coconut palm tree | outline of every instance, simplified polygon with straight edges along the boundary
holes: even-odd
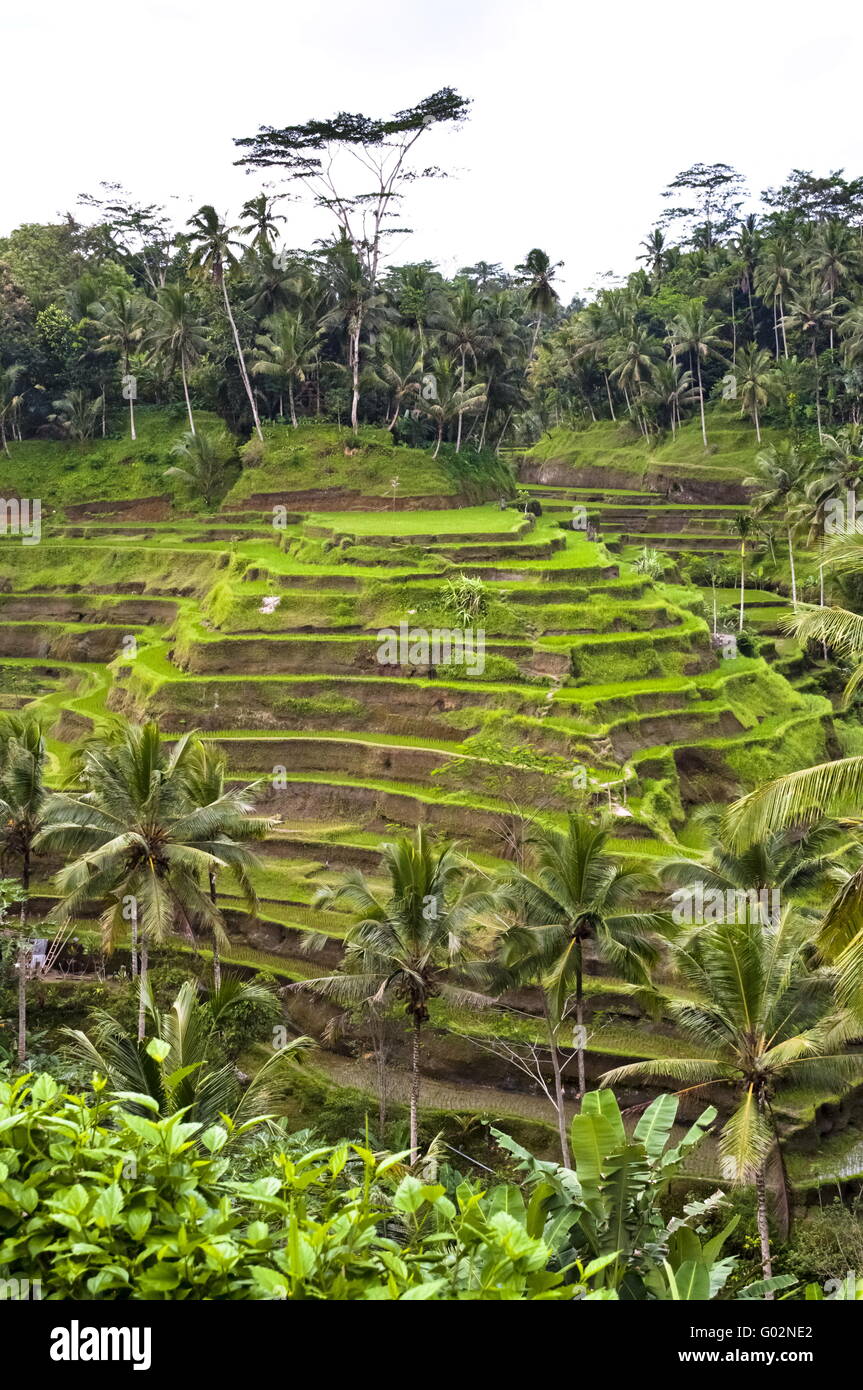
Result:
[[[146,331],[152,303],[144,297],[119,285],[109,290],[94,309],[100,332],[100,340],[106,350],[116,351],[119,355],[124,376],[129,377],[132,357],[137,350]],[[128,391],[131,439],[136,440],[134,406],[135,391],[129,386]]]
[[[219,820],[219,834],[238,844],[263,840],[274,824],[272,820],[254,815],[250,797],[256,786],[239,787],[231,785],[228,779],[227,757],[221,749],[209,740],[201,739],[193,742],[183,771],[187,796],[195,807],[217,812]],[[247,904],[256,902],[256,895],[248,876],[248,865],[239,865],[233,876],[239,883]],[[217,991],[221,984],[221,968],[218,936],[214,933],[212,942],[214,983]],[[218,872],[212,865],[208,870],[208,883],[211,904],[216,907]]]
[[[697,400],[698,394],[692,383],[692,374],[669,361],[659,361],[652,366],[650,381],[645,390],[645,398],[659,407],[664,412],[674,436],[681,419],[681,407],[689,404]]]
[[[781,325],[783,352],[786,359],[788,354],[784,320],[784,299],[793,284],[795,272],[792,247],[785,237],[773,237],[762,246],[760,260],[755,273],[755,291],[763,298],[771,298],[773,306],[775,354],[777,362],[780,356],[779,335]]]
[[[71,1055],[106,1078],[112,1090],[126,1095],[149,1096],[157,1104],[160,1118],[184,1112],[184,1120],[206,1129],[226,1115],[230,1117],[229,1137],[235,1140],[285,1093],[286,1063],[298,1063],[313,1041],[305,1036],[293,1040],[267,1060],[244,1090],[237,1069],[230,1063],[218,1063],[220,1027],[234,1011],[253,1006],[280,1016],[278,997],[263,983],[230,976],[203,1001],[193,980],[183,983],[169,1010],[158,1010],[148,990],[147,1011],[149,1039],[129,1036],[109,1011],[93,1010],[89,1032],[65,1029]],[[147,1115],[148,1108],[129,1098],[123,1106],[132,1113]]]
[[[809,258],[810,270],[830,299],[837,300],[844,285],[860,272],[861,261],[859,243],[845,223],[836,219],[832,219],[820,225],[814,236]],[[832,352],[834,344],[834,325],[829,326],[829,347]]]
[[[433,849],[422,826],[413,835],[381,846],[382,870],[389,880],[388,896],[379,898],[359,871],[346,874],[340,886],[323,888],[315,905],[346,905],[357,917],[348,933],[342,971],[339,975],[302,982],[344,1003],[384,1005],[395,1002],[403,1006],[412,1026],[410,1106],[410,1149],[413,1160],[417,1157],[420,1089],[419,1057],[422,1025],[428,1021],[430,1000],[440,996],[458,1007],[480,1007],[490,1002],[484,996],[458,985],[453,976],[455,968],[467,961],[470,950],[470,929],[476,917],[477,904],[485,902],[477,880],[454,844],[444,843]]]
[[[243,203],[240,215],[242,220],[239,229],[242,235],[250,239],[256,251],[263,257],[272,256],[278,224],[287,220],[284,215],[277,214],[273,211],[276,199],[262,192]]]
[[[139,1036],[143,1038],[149,944],[166,940],[179,924],[193,942],[196,929],[203,927],[224,943],[226,939],[221,915],[200,883],[223,869],[231,873],[252,912],[256,903],[248,872],[255,862],[245,843],[234,840],[228,832],[237,815],[234,802],[196,805],[189,794],[187,775],[194,748],[193,735],[185,734],[168,750],[155,723],[125,726],[84,748],[80,791],[59,792],[49,797],[35,845],[76,857],[56,874],[62,900],[54,915],[61,921],[69,920],[93,900],[104,907],[100,923],[108,949],[125,931],[130,917],[141,931]]]
[[[748,513],[740,513],[733,518],[732,525],[733,530],[740,540],[740,597],[738,631],[742,631],[744,624],[746,561],[746,543],[755,526],[754,518]]]
[[[7,439],[7,429],[15,419],[24,398],[16,389],[24,370],[20,364],[10,364],[0,370],[0,443],[6,456],[10,456]]]
[[[706,891],[776,892],[779,900],[796,900],[798,916],[812,918],[818,910],[804,905],[805,898],[813,889],[846,883],[848,875],[841,863],[851,850],[858,851],[857,841],[842,832],[839,822],[824,818],[807,826],[773,830],[762,839],[738,848],[729,844],[725,826],[726,807],[704,804],[693,813],[688,828],[698,839],[699,858],[670,857],[661,861],[656,870],[665,886],[674,889],[697,883]]]
[[[785,912],[776,927],[768,928],[759,920],[696,927],[673,946],[676,974],[692,998],[666,1001],[665,1008],[678,1027],[698,1044],[698,1054],[688,1058],[676,1056],[626,1065],[605,1073],[601,1084],[613,1086],[635,1079],[671,1078],[682,1083],[688,1091],[713,1085],[732,1092],[736,1105],[720,1131],[719,1146],[725,1174],[736,1182],[754,1182],[763,1277],[772,1278],[767,1198],[768,1185],[775,1187],[784,1234],[788,1224],[788,1194],[774,1105],[775,1096],[782,1086],[798,1084],[834,1093],[863,1076],[863,1054],[847,1052],[846,1045],[859,1034],[859,1022],[837,1007],[833,971],[812,968],[808,932],[792,912]]]
[[[419,393],[423,362],[422,348],[418,336],[412,329],[404,327],[392,327],[379,336],[376,346],[378,361],[377,373],[381,381],[392,393],[392,414],[387,423],[387,430],[393,430],[398,419],[402,403],[406,396],[415,396]]]
[[[719,322],[715,315],[708,312],[700,302],[693,302],[690,307],[679,314],[671,328],[673,353],[688,352],[695,366],[703,442],[706,449],[708,444],[704,407],[704,394],[701,365],[710,355],[717,354],[720,347],[726,345],[724,339],[719,336]]]
[[[191,435],[196,433],[188,386],[188,372],[206,350],[205,327],[198,313],[192,294],[178,284],[169,284],[159,291],[145,342],[154,356],[162,361],[171,373],[179,368],[188,416]]]
[[[5,714],[0,717],[0,861],[5,869],[10,862],[19,864],[21,885],[20,916],[21,937],[18,953],[18,1028],[17,1053],[19,1062],[25,1061],[27,1012],[26,989],[30,950],[24,939],[33,851],[44,822],[49,793],[45,779],[48,761],[44,730],[38,718],[26,715]]]
[[[93,437],[103,408],[103,398],[99,396],[91,400],[83,389],[75,388],[69,390],[65,396],[52,403],[61,418],[55,422],[61,426],[68,437],[80,443]]]
[[[808,462],[797,445],[784,438],[777,444],[771,444],[760,450],[755,459],[753,475],[744,479],[744,486],[753,489],[753,512],[756,517],[772,512],[780,514],[785,521],[789,555],[792,605],[797,607],[797,593],[793,535],[793,505],[803,498],[808,471]]]
[[[604,820],[595,823],[584,813],[569,814],[565,831],[539,827],[531,838],[536,854],[535,872],[517,874],[501,883],[498,900],[516,914],[516,925],[507,933],[503,961],[514,979],[538,980],[544,992],[547,1019],[553,1031],[560,1031],[571,995],[575,1004],[577,1069],[579,1097],[585,1094],[584,968],[586,948],[630,982],[649,986],[650,970],[658,956],[653,934],[666,923],[662,914],[633,909],[646,892],[659,887],[653,873],[644,866],[609,851],[610,824]],[[552,1057],[562,1125],[563,1112],[560,1073],[553,1042]],[[561,1146],[566,1153],[566,1134],[561,1130]]]
[[[640,244],[641,252],[635,259],[645,262],[650,273],[658,286],[661,282],[666,265],[668,249],[665,234],[657,226]]]
[[[234,445],[223,432],[203,431],[196,434],[189,431],[171,448],[171,455],[178,459],[178,463],[165,470],[165,475],[181,478],[208,508],[214,505],[226,483],[226,478],[230,460],[234,452]]]
[[[640,406],[643,398],[645,385],[650,380],[654,363],[660,358],[661,350],[659,342],[650,336],[647,330],[632,320],[627,333],[612,350],[610,357],[611,377],[618,383],[629,401],[630,391]],[[638,417],[640,429],[647,431],[640,411]]]
[[[402,317],[416,329],[421,349],[424,357],[428,344],[428,328],[447,311],[446,286],[440,274],[430,263],[423,262],[400,267],[392,291]]]
[[[265,322],[268,333],[256,337],[258,355],[252,365],[252,373],[272,380],[279,390],[279,413],[283,415],[283,392],[287,390],[291,423],[294,428],[298,427],[294,391],[295,384],[304,382],[315,361],[323,328],[309,323],[302,313],[284,310],[269,317]]]
[[[837,309],[840,305],[813,279],[807,286],[792,297],[787,314],[782,318],[783,330],[799,332],[809,342],[816,387],[816,415],[819,441],[823,442],[821,410],[820,371],[817,348],[819,336],[829,330],[831,341],[834,330],[838,324]]]
[[[771,371],[772,364],[768,352],[755,345],[740,347],[731,376],[734,383],[735,397],[741,403],[741,414],[748,413],[754,424],[757,441],[761,444],[761,434],[759,409],[767,405],[773,379]]]
[[[211,205],[203,205],[186,224],[192,229],[188,235],[191,267],[209,276],[213,283],[221,289],[226,314],[234,341],[237,360],[258,438],[263,441],[257,406],[247,371],[242,347],[228,292],[227,275],[230,268],[237,263],[236,251],[241,245],[234,235],[237,229],[223,222]]]
[[[463,396],[466,389],[466,372],[468,358],[476,369],[478,356],[491,346],[491,341],[486,331],[482,299],[470,282],[465,280],[458,284],[445,313],[436,322],[442,343],[458,355],[460,366],[459,389]],[[457,425],[456,452],[460,452],[462,429],[462,413],[458,413]]]
[[[437,458],[446,427],[451,421],[478,410],[487,402],[485,383],[475,383],[462,391],[457,383],[457,370],[451,358],[441,354],[431,362],[432,369],[435,379],[435,398],[428,400],[421,396],[418,403],[423,411],[430,416],[436,426],[436,443],[432,457]]]
[[[608,370],[609,365],[608,361],[614,338],[614,326],[610,320],[605,307],[601,302],[595,301],[578,314],[574,321],[573,350],[576,360],[587,359],[592,361],[603,374],[611,419],[615,421],[616,417]]]
[[[552,263],[547,253],[539,248],[534,248],[527,255],[524,263],[516,266],[516,274],[520,276],[526,287],[526,301],[529,311],[536,312],[537,318],[531,348],[531,355],[535,350],[544,317],[551,313],[559,302],[559,297],[553,283],[557,269],[562,266],[563,262]]]
[[[361,346],[363,331],[369,320],[388,312],[386,297],[372,288],[362,260],[343,229],[340,236],[332,241],[325,252],[329,286],[334,303],[323,319],[324,328],[339,328],[344,334],[346,346],[346,364],[351,387],[351,426],[354,431],[358,430],[362,356]]]
[[[851,423],[841,428],[834,434],[824,434],[821,441],[822,453],[816,464],[811,485],[812,494],[820,499],[836,498],[838,494],[843,494],[842,501],[846,506],[844,533],[853,534],[857,524],[857,490],[863,465],[863,424]]]
[[[737,282],[740,292],[747,296],[751,329],[754,337],[756,330],[756,325],[752,294],[761,248],[761,237],[757,227],[757,220],[755,214],[750,214],[741,223],[737,237],[731,244],[738,276]]]

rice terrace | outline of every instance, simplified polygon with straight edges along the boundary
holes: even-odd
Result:
[[[232,215],[204,202],[182,215],[106,181],[62,217],[0,228],[0,1297],[33,1300],[813,1301],[863,1298],[863,942],[863,542],[857,509],[863,453],[863,179],[796,169],[757,198],[729,164],[695,164],[679,173],[616,282],[575,294],[563,244],[450,270],[387,239],[414,184],[433,179],[474,121],[477,105],[447,86],[405,109],[237,130],[225,164],[250,176]],[[294,248],[297,200],[317,212],[324,235]]]

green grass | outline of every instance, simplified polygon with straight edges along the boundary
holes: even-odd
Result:
[[[164,470],[173,463],[169,450],[189,427],[183,405],[167,408],[140,406],[136,411],[137,441],[131,441],[125,414],[112,420],[112,438],[93,438],[80,444],[55,441],[31,440],[9,442],[9,458],[0,453],[0,494],[41,497],[44,514],[48,509],[99,500],[123,500],[175,493],[174,481],[164,477]],[[217,416],[198,410],[195,423],[199,429],[224,429]]]
[[[525,455],[532,461],[562,461],[571,463],[574,467],[606,468],[632,475],[632,484],[645,483],[653,473],[680,473],[696,478],[738,481],[748,474],[758,446],[753,429],[746,421],[722,408],[708,410],[708,451],[704,449],[698,420],[686,421],[674,439],[668,438],[650,448],[622,422],[600,421],[581,430],[558,428],[550,431]],[[615,495],[626,496],[639,490],[626,488]],[[765,442],[769,442],[775,432],[763,431]],[[657,502],[664,500],[661,494],[654,497]]]
[[[222,504],[224,510],[257,494],[272,494],[287,501],[292,493],[312,490],[341,488],[373,497],[392,497],[391,479],[399,477],[397,496],[449,495],[457,491],[443,465],[433,460],[427,450],[396,447],[387,430],[362,427],[359,432],[360,447],[356,453],[345,453],[353,437],[350,431],[336,426],[307,423],[295,431],[289,426],[265,424],[263,445],[255,438],[242,449],[243,471]]]

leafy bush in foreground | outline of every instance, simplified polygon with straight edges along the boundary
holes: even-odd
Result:
[[[422,1177],[406,1171],[400,1155],[373,1153],[361,1144],[344,1143],[297,1153],[290,1137],[274,1125],[270,1146],[260,1116],[240,1128],[257,1131],[257,1152],[235,1145],[234,1125],[188,1123],[180,1111],[161,1119],[150,1095],[107,1093],[104,1081],[94,1077],[94,1098],[64,1093],[49,1075],[0,1083],[0,1278],[39,1281],[46,1299],[549,1300],[640,1298],[707,1299],[721,1289],[734,1261],[718,1259],[729,1227],[704,1242],[694,1223],[720,1200],[698,1203],[666,1226],[658,1212],[657,1198],[685,1152],[700,1140],[711,1117],[707,1113],[673,1150],[666,1147],[678,1107],[673,1097],[661,1097],[650,1106],[628,1142],[611,1092],[589,1094],[573,1133],[576,1170],[539,1162],[501,1135],[528,1177],[523,1187],[503,1183],[488,1190],[461,1178],[450,1192],[437,1178],[431,1158]]]

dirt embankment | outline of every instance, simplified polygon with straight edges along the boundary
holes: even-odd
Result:
[[[241,499],[227,498],[223,509],[231,514],[243,511],[268,511],[277,506],[284,506],[296,512],[393,511],[392,495],[368,495],[342,488],[332,488],[274,492],[257,492]],[[473,505],[477,505],[477,500],[463,495],[431,495],[411,497],[399,495],[395,510],[442,510]]]
[[[610,490],[628,490],[655,493],[657,501],[720,503],[745,506],[748,499],[747,491],[739,481],[685,476],[682,471],[665,471],[660,467],[645,472],[624,470],[611,467],[573,464],[569,459],[538,461],[524,460],[519,468],[521,483],[560,487],[593,488],[606,493]]]
[[[96,500],[66,505],[64,511],[69,518],[82,518],[108,516],[143,521],[161,521],[168,520],[172,514],[171,498],[167,495],[159,495],[145,498]]]

